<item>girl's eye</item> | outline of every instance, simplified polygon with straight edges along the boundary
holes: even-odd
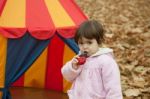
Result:
[[[92,42],[90,41],[86,42],[89,44],[92,44]]]
[[[77,43],[81,45],[84,43],[82,42]]]

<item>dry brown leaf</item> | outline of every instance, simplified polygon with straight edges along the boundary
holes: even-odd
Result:
[[[147,71],[145,67],[143,66],[138,66],[134,68],[134,72],[141,74],[144,74],[142,73]]]
[[[125,92],[125,94],[127,97],[132,96],[137,96],[141,94],[141,93],[139,89],[127,89]]]

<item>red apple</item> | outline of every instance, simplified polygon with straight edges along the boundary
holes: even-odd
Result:
[[[89,54],[85,51],[86,52],[82,52],[77,59],[78,61],[78,65],[81,65],[85,63],[86,61],[87,56],[88,58],[87,54]]]
[[[78,65],[81,65],[85,63],[86,61],[86,57],[84,56],[79,57],[77,59],[78,61]]]

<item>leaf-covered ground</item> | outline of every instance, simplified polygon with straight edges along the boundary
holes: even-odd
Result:
[[[98,20],[103,23],[104,26],[106,30],[106,46],[110,47],[114,49],[115,56],[120,68],[121,74],[121,80],[124,99],[150,99],[150,0],[75,0],[75,1],[83,11],[89,18],[90,19],[94,19]]]

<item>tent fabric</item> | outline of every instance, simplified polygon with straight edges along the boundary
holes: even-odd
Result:
[[[80,23],[87,19],[87,18],[81,11],[78,7],[73,0],[7,0],[0,17],[0,33],[6,37],[9,38],[18,38],[23,36],[24,34],[25,36],[26,31],[29,31],[30,34],[37,39],[45,40],[53,36],[56,32],[57,31],[62,37],[67,38],[72,38],[74,35],[76,29]]]
[[[73,39],[75,32],[78,27],[83,21],[87,20],[87,18],[78,7],[73,0],[0,0],[0,44],[1,42],[0,50],[1,48],[0,55],[0,97],[3,93],[3,99],[10,99],[9,90],[8,91],[9,86],[37,87],[40,88],[51,89],[66,92],[70,88],[71,84],[64,79],[61,74],[61,67],[76,54],[78,53],[79,49],[77,45]]]
[[[1,14],[5,5],[6,1],[7,0],[0,0],[0,17],[1,15]]]
[[[62,76],[60,71],[63,64],[64,64],[69,60],[76,54],[72,49],[78,49],[77,46],[75,46],[73,39],[65,40],[68,41],[72,44],[72,48],[68,46],[70,44],[66,44],[62,38],[59,37],[61,36],[55,35],[52,37],[50,42],[45,50],[40,55],[31,66],[29,65],[32,63],[32,57],[36,57],[36,55],[32,55],[32,53],[28,54],[25,53],[29,52],[27,50],[28,47],[31,50],[36,49],[34,48],[39,46],[37,44],[33,44],[36,45],[36,46],[32,48],[31,45],[34,40],[35,39],[29,35],[31,34],[27,34],[22,37],[17,39],[10,39],[2,38],[1,42],[0,43],[3,45],[5,45],[5,47],[3,47],[5,54],[0,54],[5,56],[3,57],[6,57],[7,54],[7,59],[2,61],[4,65],[1,65],[0,63],[0,67],[2,67],[6,69],[5,74],[6,79],[4,82],[4,78],[2,79],[3,83],[1,84],[5,83],[5,87],[4,85],[0,88],[3,93],[3,99],[11,99],[8,89],[12,82],[14,86],[34,87],[36,87],[50,89],[66,92],[68,88],[69,88],[71,84],[65,81]],[[14,84],[13,82],[24,72],[25,72]],[[36,42],[45,42],[45,40],[36,40],[35,38]],[[17,67],[21,68],[18,70],[20,71],[12,72],[17,69]],[[15,53],[13,49],[15,46],[16,48]],[[36,53],[36,50],[32,51],[30,52]],[[22,65],[18,62],[24,62]],[[28,68],[29,68],[27,72],[24,71]],[[7,39],[8,40],[7,43],[8,41],[7,45],[6,42]],[[26,44],[26,42],[28,43],[32,43],[30,44]],[[7,51],[6,49],[6,45],[9,47],[7,47]],[[27,60],[25,61],[20,61],[22,60]],[[27,58],[24,57],[27,56]],[[27,66],[24,65],[28,64],[27,65]],[[40,46],[43,47],[45,46]],[[18,55],[13,55],[16,54]],[[23,71],[21,70],[24,69]],[[5,62],[6,60],[6,64]]]
[[[0,49],[0,74],[1,72],[0,77],[0,88],[3,88],[4,86],[5,70],[6,58],[7,41],[7,38],[3,37],[0,33],[0,45],[1,43],[0,47],[1,51]]]
[[[60,36],[59,36],[71,49],[77,54],[79,50],[78,46],[75,42],[73,38],[70,38],[66,39]]]
[[[13,86],[17,86],[32,87],[36,87],[40,88],[51,89],[59,91],[63,91],[66,92],[69,87],[67,86],[70,86],[69,82],[63,82],[64,80],[62,76],[60,71],[62,66],[76,54],[77,51],[78,53],[78,48],[73,39],[71,39],[65,40],[70,42],[71,47],[67,46],[70,44],[64,42],[64,40],[57,35],[54,35],[49,44],[38,58],[32,65],[27,72],[23,75],[14,83],[13,82]],[[73,50],[74,49],[76,50]]]
[[[25,34],[22,38],[16,39],[8,39],[7,55],[6,64],[5,81],[5,85],[3,89],[2,88],[3,94],[3,99],[11,99],[11,97],[8,89],[14,81],[15,81],[27,70],[36,59],[41,53],[48,44],[49,42],[49,40],[38,40],[32,37],[27,33],[26,32],[26,36]],[[28,44],[25,43],[28,41]],[[14,47],[15,45],[15,49],[14,51]]]
[[[27,33],[26,32],[26,36],[25,34],[22,38],[16,39],[8,39],[8,44],[6,45],[8,45],[7,49],[6,72],[7,74],[8,72],[8,75],[6,74],[5,79],[6,83],[10,81],[7,81],[7,79],[10,80],[12,80],[13,83],[18,77],[24,73],[24,70],[21,69],[27,69],[27,67],[29,67],[41,53],[48,44],[49,42],[49,40],[38,40],[32,37]],[[17,72],[17,75],[10,72],[15,72],[13,71]],[[15,49],[14,51],[14,47],[15,45]]]

